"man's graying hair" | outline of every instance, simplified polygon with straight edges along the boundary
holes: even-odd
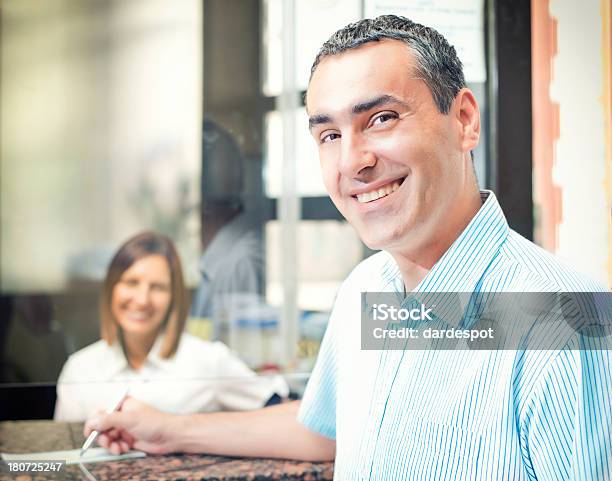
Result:
[[[350,24],[334,33],[322,46],[311,68],[311,78],[320,62],[327,56],[336,55],[370,42],[386,39],[394,39],[406,43],[412,50],[417,61],[415,72],[416,76],[424,81],[429,88],[440,112],[447,115],[451,105],[459,90],[466,86],[461,62],[458,57],[455,48],[449,44],[445,38],[434,29],[416,23],[404,17],[392,15],[383,15],[373,19],[366,19]]]

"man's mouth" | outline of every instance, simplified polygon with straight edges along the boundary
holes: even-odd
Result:
[[[387,196],[396,191],[401,185],[405,178],[401,178],[391,182],[390,183],[378,188],[355,196],[359,203],[366,203],[374,201]]]

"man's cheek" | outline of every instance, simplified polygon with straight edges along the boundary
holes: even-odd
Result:
[[[331,171],[328,169],[322,168],[322,179],[327,192],[329,196],[333,199],[339,195],[339,190],[338,179],[336,173]]]

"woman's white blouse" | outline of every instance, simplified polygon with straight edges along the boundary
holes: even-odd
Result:
[[[103,339],[72,354],[63,367],[57,386],[57,397],[54,419],[65,421],[82,421],[99,409],[104,409],[127,384],[130,388],[129,395],[165,412],[180,413],[209,412],[223,410],[247,410],[259,408],[275,393],[283,397],[287,396],[289,388],[281,376],[258,376],[251,370],[222,343],[204,341],[187,333],[183,333],[176,354],[167,360],[158,356],[163,337],[159,336],[140,370],[135,370],[130,367],[118,342],[109,346]]]

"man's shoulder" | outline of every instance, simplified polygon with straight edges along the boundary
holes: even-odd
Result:
[[[535,291],[599,291],[607,289],[602,285],[568,264],[558,257],[542,248],[514,231],[510,229],[507,240],[501,248],[500,255],[506,270],[512,270],[514,274],[514,280],[512,284],[520,290]]]
[[[242,254],[263,255],[263,239],[261,233],[254,229],[250,229],[243,232],[238,236],[233,239],[233,244],[225,247],[231,247],[231,250]]]

